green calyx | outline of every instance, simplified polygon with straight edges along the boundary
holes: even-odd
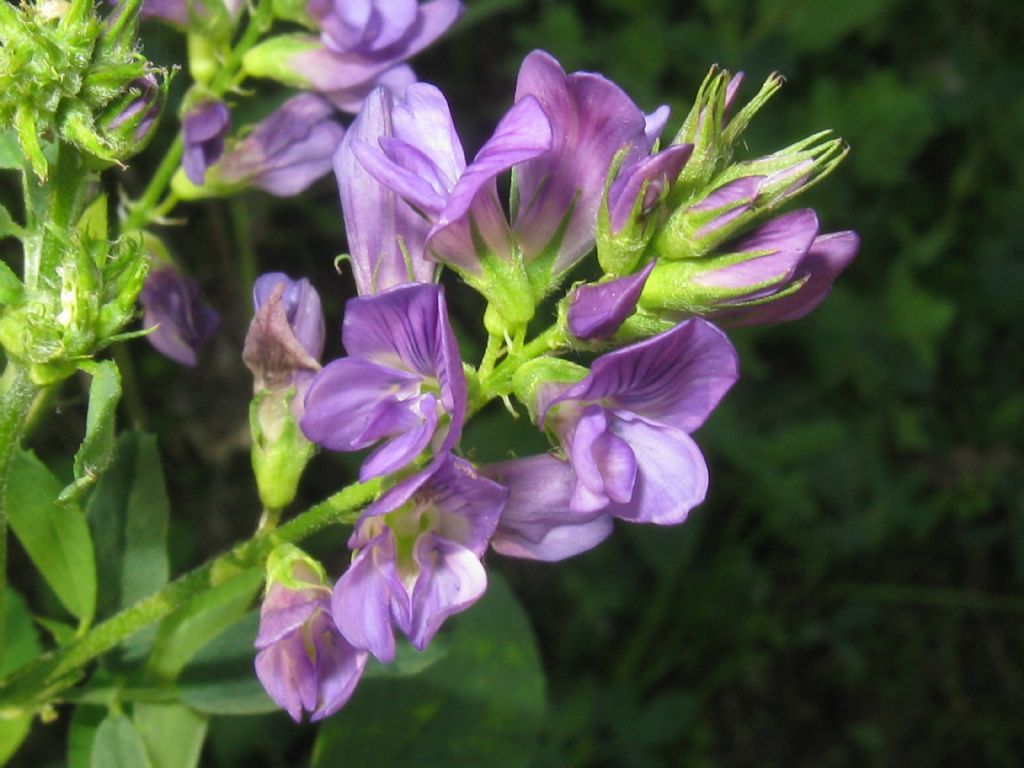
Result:
[[[283,390],[264,390],[255,395],[250,406],[250,428],[253,439],[251,459],[260,499],[266,509],[281,510],[294,500],[303,471],[315,452],[315,447],[302,433],[291,407],[295,392],[294,387]]]

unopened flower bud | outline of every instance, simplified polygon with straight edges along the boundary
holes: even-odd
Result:
[[[831,282],[853,257],[858,242],[851,232],[818,237],[818,218],[811,209],[803,209],[775,218],[740,240],[722,248],[723,254],[706,258],[659,262],[648,279],[640,299],[640,306],[647,315],[675,321],[694,315],[746,324],[795,319],[810,311],[825,295]],[[779,301],[779,308],[771,308]]]
[[[231,126],[230,111],[222,101],[205,101],[192,106],[186,113],[183,120],[183,128],[184,152],[182,162],[182,166],[189,181],[198,186],[203,184],[207,169],[220,158],[224,151],[225,137]]]
[[[256,674],[268,694],[298,723],[304,711],[310,712],[313,720],[319,720],[338,710],[351,696],[362,674],[368,655],[366,651],[358,650],[345,640],[335,626],[330,607],[331,593],[320,564],[294,546],[284,545],[273,552],[267,563],[267,590],[260,612],[260,624],[255,646],[258,651],[255,661]]]
[[[219,323],[219,313],[199,300],[198,285],[195,280],[183,274],[171,264],[166,263],[150,272],[139,295],[139,300],[144,309],[143,326],[156,329],[145,338],[160,352],[172,360],[186,366],[195,367],[198,361],[198,351],[212,335]]]
[[[319,296],[306,279],[295,281],[280,273],[270,273],[259,278],[254,286],[253,295],[256,312],[246,338],[242,359],[254,375],[255,395],[250,408],[250,426],[253,436],[252,461],[261,500],[268,509],[282,509],[294,498],[301,475],[315,448],[299,429],[298,420],[303,414],[303,400],[314,375],[320,368],[318,358],[322,354],[325,332]]]

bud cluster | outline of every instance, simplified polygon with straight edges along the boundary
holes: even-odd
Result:
[[[38,0],[17,6],[5,2],[0,7],[0,125],[13,125],[24,153],[36,175],[42,180],[48,176],[50,162],[43,151],[45,141],[64,141],[77,147],[101,164],[120,163],[143,148],[162,103],[167,81],[161,83],[156,70],[135,49],[134,34],[141,0],[123,3],[108,19],[99,18],[93,0]]]

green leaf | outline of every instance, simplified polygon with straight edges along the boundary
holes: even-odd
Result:
[[[340,765],[372,765],[376,768],[414,765],[483,765],[494,768],[529,765],[545,715],[544,681],[536,645],[525,616],[506,584],[493,574],[485,598],[451,622],[448,655],[418,676],[399,679],[364,679],[346,708],[322,725],[313,751],[312,768]]]
[[[16,305],[22,302],[24,288],[21,281],[14,272],[6,263],[0,260],[0,304],[5,305]],[[2,219],[6,214],[6,210],[0,205],[0,236],[3,236],[3,229],[4,225]]]
[[[100,193],[90,204],[82,214],[77,225],[77,230],[88,239],[106,241],[108,237],[107,196]]]
[[[278,710],[277,705],[267,696],[255,675],[253,664],[255,654],[254,645],[259,619],[258,611],[252,611],[204,647],[181,673],[178,686],[180,701],[199,711],[210,714],[237,715],[256,714]]]
[[[174,681],[180,672],[202,647],[236,623],[244,616],[263,581],[263,567],[255,567],[192,599],[187,606],[176,612],[162,622],[147,664],[147,674],[151,677],[167,681]]]
[[[0,130],[0,169],[7,170],[21,170],[24,166],[24,156],[19,145],[16,132],[11,128]]]
[[[14,220],[5,206],[0,203],[0,239],[9,236],[13,236],[20,239],[24,236],[25,232]],[[3,265],[12,276],[13,274],[9,267]],[[4,297],[0,292],[0,300]],[[3,303],[9,303],[5,299]],[[3,281],[7,281],[6,276]],[[19,286],[21,281],[18,281]]]
[[[62,484],[33,453],[18,450],[12,459],[10,483],[8,490],[8,509],[11,528],[43,577],[67,609],[86,625],[93,619],[96,605],[96,566],[91,536],[85,518],[77,505],[56,503]]]
[[[180,704],[136,704],[133,713],[134,724],[141,737],[153,768],[194,768],[198,765],[208,723],[207,718]]]
[[[168,581],[169,567],[166,546],[169,510],[160,459],[154,436],[131,430],[121,435],[117,442],[115,461],[101,477],[90,497],[86,512],[96,546],[99,598],[98,613],[102,616],[109,615],[159,590]],[[152,640],[154,627],[128,641],[130,652],[138,652]]]
[[[84,362],[80,367],[92,375],[85,437],[74,458],[74,481],[63,490],[60,496],[61,501],[79,498],[86,489],[95,483],[97,479],[112,464],[115,453],[115,441],[116,409],[122,393],[120,373],[114,361]]]
[[[76,706],[69,724],[68,740],[67,744],[68,768],[90,768],[93,748],[98,728],[105,720],[108,710],[104,707],[88,704]]]
[[[141,735],[126,716],[111,714],[101,723],[96,731],[92,747],[90,763],[91,768],[152,768],[152,764],[146,753]]]
[[[10,719],[0,719],[0,766],[5,765],[15,753],[27,736],[31,728],[32,716],[27,716]]]
[[[8,588],[5,593],[5,603],[6,607],[4,636],[6,640],[3,658],[0,661],[0,675],[4,675],[28,662],[40,653],[40,645],[30,613],[22,597],[12,589]],[[6,719],[0,718],[0,765],[4,765],[15,753],[28,734],[31,727],[32,717],[28,716]]]

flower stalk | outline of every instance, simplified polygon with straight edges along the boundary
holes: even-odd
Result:
[[[353,484],[300,514],[287,523],[275,529],[260,532],[198,568],[169,583],[159,591],[111,617],[77,639],[16,672],[10,679],[0,685],[0,717],[34,711],[58,698],[60,693],[77,682],[82,667],[136,632],[182,608],[196,595],[225,583],[250,568],[261,567],[276,546],[298,542],[331,525],[353,523],[361,509],[376,497],[382,486],[380,478],[368,482]],[[0,439],[7,437],[13,397],[8,395],[4,400],[3,420],[0,424]],[[10,393],[15,389],[13,384],[6,389]],[[31,395],[24,400],[31,402]]]

